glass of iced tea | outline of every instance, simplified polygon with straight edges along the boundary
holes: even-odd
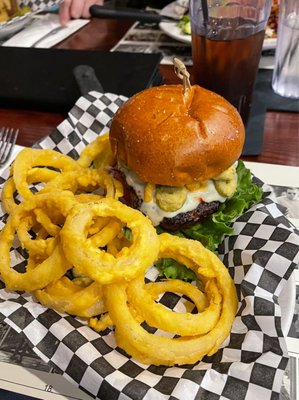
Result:
[[[236,107],[240,114],[245,125],[249,116],[253,89],[263,45],[265,30],[271,9],[272,0],[190,0],[190,10],[192,37],[192,50],[194,83],[220,94]]]

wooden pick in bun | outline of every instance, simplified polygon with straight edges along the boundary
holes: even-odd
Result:
[[[183,85],[166,85],[145,90],[132,97],[119,109],[112,121],[110,132],[111,147],[118,161],[118,165],[111,170],[114,177],[123,183],[124,195],[121,200],[127,205],[137,208],[150,218],[155,226],[159,226],[169,232],[192,226],[218,211],[221,203],[232,197],[237,189],[238,179],[235,164],[241,153],[244,142],[244,128],[241,118],[235,108],[219,95],[195,85],[190,85],[189,74],[181,60],[174,59],[175,72],[183,81]]]
[[[222,97],[210,91],[196,85],[192,86],[186,94],[183,85],[165,85],[158,87],[154,87],[143,91],[130,98],[118,111],[112,121],[110,132],[111,147],[118,160],[131,170],[135,172],[142,181],[161,185],[174,186],[181,186],[211,179],[227,169],[239,158],[243,147],[245,135],[244,128],[241,118],[236,109]]]

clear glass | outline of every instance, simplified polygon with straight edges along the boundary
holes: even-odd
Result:
[[[249,116],[253,89],[262,49],[264,38],[264,33],[271,9],[272,0],[237,0],[233,1],[223,0],[190,0],[190,10],[192,34],[192,50],[194,83],[198,84],[221,95],[237,108],[245,125]]]
[[[299,99],[299,0],[281,0],[278,25],[278,34],[275,58],[275,64],[273,73],[272,86],[274,91],[278,94],[285,97]]]

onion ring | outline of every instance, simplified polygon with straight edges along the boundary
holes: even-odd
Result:
[[[1,199],[5,212],[10,213],[14,210],[17,205],[14,196],[16,192],[16,188],[13,176],[11,176],[5,183],[2,190]],[[49,169],[43,168],[33,168],[28,171],[27,180],[27,184],[30,184],[40,182],[46,183],[55,178],[59,173],[55,171]]]
[[[89,326],[94,330],[98,332],[100,332],[104,330],[113,324],[111,319],[109,313],[105,313],[107,314],[102,314],[100,318],[90,318],[89,322]]]
[[[19,195],[26,199],[32,198],[33,194],[28,188],[27,179],[28,174],[30,170],[34,167],[42,167],[40,166],[56,168],[61,171],[65,171],[78,170],[81,168],[77,162],[68,156],[60,153],[54,150],[46,149],[36,149],[24,148],[18,155],[14,162],[13,174],[13,178],[16,186],[17,191]]]
[[[127,281],[132,279],[139,274],[144,272],[154,261],[159,251],[159,240],[155,230],[149,219],[138,211],[128,207],[116,200],[105,198],[95,203],[79,204],[74,206],[70,212],[60,233],[64,250],[67,257],[73,264],[79,272],[90,277],[93,280],[102,284],[109,284],[113,282],[124,280]],[[131,229],[134,240],[129,248],[125,247],[118,253],[117,257],[93,246],[91,241],[87,240],[87,231],[93,219],[99,217],[112,217],[116,218]]]
[[[29,215],[25,218],[21,219],[18,227],[17,228],[17,234],[23,249],[26,248],[32,256],[45,257],[49,256],[53,251],[54,247],[57,243],[56,238],[52,237],[48,237],[48,233],[44,228],[41,233],[37,234],[34,240],[29,233],[29,230],[34,227],[34,225],[36,222],[35,218],[31,215]]]
[[[39,264],[23,273],[20,273],[10,267],[10,251],[13,239],[18,226],[23,218],[27,218],[32,210],[43,205],[54,207],[58,207],[62,215],[66,215],[75,202],[74,195],[70,192],[54,192],[52,193],[35,195],[32,199],[18,205],[15,211],[10,215],[6,224],[0,234],[0,275],[7,288],[13,290],[19,290],[32,291],[43,288],[51,282],[60,278],[64,275],[71,266],[70,262],[65,257],[60,241],[54,247],[53,252]]]
[[[144,284],[144,277],[138,277],[129,284],[127,293],[129,302],[144,319],[150,325],[177,335],[188,336],[201,335],[210,331],[216,324],[219,318],[221,310],[221,305],[222,297],[214,280],[208,280],[205,286],[205,291],[209,302],[208,306],[203,308],[203,305],[206,300],[205,295],[197,288],[191,284],[178,280],[172,280],[165,282],[160,282],[148,284]],[[163,305],[155,302],[147,289],[149,285],[153,293],[157,285],[159,291],[168,289],[168,291],[182,293],[191,298],[197,307],[199,312],[194,314],[189,312],[185,313],[177,313],[167,308]],[[142,302],[139,301],[142,297]]]
[[[99,248],[105,246],[118,235],[121,229],[122,225],[119,221],[112,219],[101,229],[101,230],[93,235],[92,235],[86,240],[91,241],[92,246]]]
[[[107,245],[107,252],[111,254],[116,257],[123,247],[130,247],[131,243],[129,240],[125,238],[123,234],[120,234],[109,242]]]
[[[94,282],[85,287],[81,287],[65,276],[57,281],[51,283],[44,289],[35,291],[34,294],[38,301],[45,306],[61,312],[70,314],[85,318],[89,318],[100,314],[106,311],[103,299],[103,291],[102,286]]]
[[[65,172],[61,174],[47,184],[41,192],[49,192],[53,190],[69,190],[74,193],[81,192],[92,192],[99,189],[104,189],[106,197],[115,197],[115,190],[113,178],[105,171],[100,171],[93,169],[83,169],[79,171],[71,171]]]
[[[104,288],[104,294],[110,317],[115,325],[115,334],[118,345],[142,363],[158,365],[172,365],[193,364],[206,355],[213,355],[229,334],[236,312],[238,303],[235,286],[227,270],[215,254],[206,249],[198,242],[192,240],[180,238],[167,234],[160,234],[160,257],[170,257],[178,260],[201,276],[215,276],[223,298],[223,303],[220,317],[214,328],[206,334],[192,337],[188,336],[176,338],[163,337],[148,332],[135,320],[128,303],[127,288],[129,284],[123,283],[113,284]]]
[[[94,162],[94,167],[102,170],[106,165],[112,166],[115,162],[115,158],[113,154],[110,146],[109,137],[109,133],[101,135],[95,140],[86,146],[83,151],[82,151],[78,160],[78,164],[82,167],[87,168],[91,166]]]

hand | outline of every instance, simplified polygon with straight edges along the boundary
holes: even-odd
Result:
[[[71,18],[77,19],[80,18],[89,18],[90,16],[89,9],[92,5],[97,4],[101,5],[102,3],[103,5],[103,0],[63,0],[63,1],[60,6],[59,11],[59,17],[60,21],[63,26],[67,25],[67,24]]]

